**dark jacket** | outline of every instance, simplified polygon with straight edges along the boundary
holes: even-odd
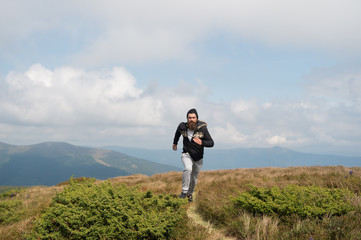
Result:
[[[206,123],[198,120],[197,123],[197,129],[194,131],[193,136],[191,141],[189,141],[187,133],[187,123],[185,122],[181,122],[177,128],[174,138],[173,143],[177,145],[180,137],[182,134],[183,138],[183,153],[189,153],[193,160],[197,161],[203,158],[204,152],[204,147],[212,147],[214,146],[214,142],[211,136],[208,131]],[[196,137],[197,137],[202,140],[202,145],[199,145],[192,140]]]

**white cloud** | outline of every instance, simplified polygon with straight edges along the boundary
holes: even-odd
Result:
[[[218,34],[227,35],[234,39],[244,39],[292,49],[299,48],[320,49],[333,54],[344,54],[356,56],[360,53],[359,43],[361,39],[361,34],[357,30],[361,28],[360,3],[356,1],[332,1],[322,0],[310,2],[277,0],[278,1],[200,1],[196,2],[184,1],[177,3],[164,1],[140,2],[128,3],[115,1],[107,1],[101,5],[95,4],[87,8],[96,16],[104,18],[103,23],[107,26],[102,33],[81,52],[77,56],[76,60],[80,59],[84,61],[108,61],[117,62],[162,61],[170,59],[194,59],[197,50],[193,48],[193,44]]]
[[[329,83],[319,76],[309,83],[314,95],[301,99],[274,100],[264,103],[254,99],[248,100],[241,98],[217,104],[207,100],[209,90],[201,79],[190,83],[182,81],[175,87],[166,87],[155,83],[143,88],[138,87],[135,77],[123,67],[115,67],[109,70],[93,71],[70,67],[61,67],[53,70],[37,64],[22,72],[10,72],[5,79],[5,88],[0,89],[0,133],[1,141],[26,144],[47,141],[65,141],[82,145],[89,144],[100,146],[108,144],[141,147],[169,148],[178,122],[185,121],[186,112],[191,108],[197,108],[201,120],[207,122],[217,148],[250,147],[268,147],[277,145],[295,149],[310,150],[336,153],[342,150],[344,154],[357,154],[361,140],[361,110],[358,106],[359,97],[357,81],[350,85],[344,84],[338,85],[338,80],[347,79],[336,74],[326,79],[335,79]],[[342,100],[334,99],[335,91],[326,89],[333,84],[340,86],[335,94]],[[344,103],[346,98],[348,105]]]
[[[54,32],[60,32],[59,45],[66,40],[71,44],[81,46],[74,51],[66,53],[67,60],[72,59],[74,65],[98,66],[145,62],[163,61],[173,59],[195,59],[197,52],[195,43],[208,39],[217,34],[226,35],[230,38],[255,42],[291,49],[321,49],[332,55],[345,55],[358,56],[361,52],[359,45],[361,38],[361,16],[360,12],[361,2],[354,0],[339,1],[331,0],[304,1],[300,0],[292,1],[281,0],[271,1],[262,0],[232,1],[193,1],[171,2],[162,0],[150,1],[119,1],[111,0],[99,2],[95,1],[63,1],[55,3],[33,0],[35,1],[7,1],[0,11],[0,47],[4,58],[9,60],[11,53],[16,53],[19,43],[30,41],[36,35],[45,37],[39,44],[44,44]]]
[[[33,65],[26,73],[25,71],[25,77],[31,81],[31,82],[40,84],[46,87],[51,87],[52,83],[53,73],[49,70],[45,68],[41,65],[39,64],[35,64],[37,65]],[[11,80],[10,79],[9,83],[12,84]],[[22,87],[20,82],[20,86],[17,87]]]
[[[217,146],[230,147],[263,147],[275,144],[292,148],[309,148],[316,146],[327,151],[341,148],[356,151],[361,143],[361,76],[360,67],[333,66],[329,68],[318,69],[309,74],[304,99],[274,99],[264,103],[256,99],[249,100],[241,96],[226,102],[216,103],[210,102],[208,97],[219,89],[208,89],[207,79],[188,79],[180,81],[176,87],[165,87],[154,82],[146,86],[138,86],[136,78],[123,67],[105,67],[110,66],[135,66],[139,63],[151,63],[145,67],[150,69],[153,64],[167,62],[165,68],[180,59],[187,62],[189,67],[205,49],[199,50],[216,36],[242,42],[248,42],[264,48],[271,45],[273,51],[280,49],[282,53],[299,52],[326,53],[326,56],[343,56],[337,60],[356,63],[361,53],[361,2],[357,0],[275,1],[257,0],[231,1],[188,1],[174,2],[162,0],[148,1],[120,1],[116,0],[94,1],[85,0],[49,2],[40,0],[24,1],[4,1],[0,10],[0,71],[9,67],[22,70],[10,71],[4,79],[0,79],[0,138],[26,143],[47,140],[74,141],[82,144],[107,142],[120,145],[169,146],[177,124],[184,120],[188,108],[198,108],[200,119],[208,122]],[[26,70],[23,69],[35,62],[57,66],[51,69],[37,63]],[[234,86],[225,77],[224,85]],[[190,75],[185,68],[183,77]],[[225,63],[233,56],[226,56]],[[209,57],[201,57],[213,63]]]
[[[231,101],[230,106],[231,110],[238,118],[239,119],[248,121],[252,121],[256,119],[259,112],[259,106],[255,100],[253,100],[247,101],[242,99],[238,99],[238,100]]]
[[[228,122],[223,126],[212,127],[213,132],[212,134],[214,139],[217,139],[222,147],[233,146],[239,146],[244,143],[247,140],[248,136],[241,133],[237,130],[235,126]]]
[[[75,63],[79,61],[88,66],[98,66],[100,61],[103,64],[113,64],[118,62],[127,63],[139,63],[157,61],[163,61],[176,58],[181,59],[189,59],[194,58],[193,54],[187,46],[189,43],[186,42],[180,34],[171,29],[163,30],[154,29],[151,31],[144,29],[119,29],[116,25],[114,29],[110,29],[100,37],[92,42],[91,44],[87,45],[85,49],[74,56],[72,61]]]
[[[321,100],[317,98],[307,98],[300,100],[296,99],[284,101],[275,100],[266,104],[252,100],[249,101],[243,100],[232,101],[229,105],[224,105],[225,109],[229,108],[222,113],[227,116],[232,128],[214,128],[220,133],[234,132],[233,136],[247,136],[244,142],[233,139],[227,138],[228,143],[222,139],[222,147],[267,147],[277,145],[290,148],[295,149],[329,153],[336,153],[342,149],[342,154],[350,155],[357,154],[356,145],[361,143],[360,137],[361,131],[360,125],[361,119],[361,111],[354,105],[345,108],[342,101],[335,102],[331,105],[327,99]]]
[[[308,81],[305,87],[308,93],[314,96],[327,99],[333,102],[342,102],[349,105],[353,105],[360,110],[361,98],[361,72],[359,66],[355,69],[348,67],[347,68],[340,66],[335,66],[331,68],[320,69],[311,73],[308,77]]]
[[[35,64],[23,72],[10,72],[5,79],[5,88],[1,89],[0,106],[0,125],[7,129],[2,132],[2,139],[12,142],[20,142],[65,141],[101,145],[101,143],[116,144],[128,146],[147,146],[160,147],[170,141],[179,122],[186,120],[186,112],[193,107],[208,105],[201,100],[204,96],[204,84],[199,81],[194,84],[183,82],[172,89],[156,85],[147,87],[143,89],[136,86],[136,80],[124,67],[115,67],[110,70],[94,71],[87,71],[70,67],[62,67],[51,70],[39,64]],[[197,89],[201,89],[201,93],[197,98]]]
[[[130,146],[165,148],[170,147],[174,132],[179,122],[185,121],[186,112],[191,108],[197,108],[201,120],[206,121],[217,148],[252,147],[268,147],[277,145],[295,149],[335,152],[343,149],[343,153],[356,154],[357,144],[361,144],[360,135],[361,111],[353,105],[345,108],[342,102],[335,102],[331,106],[326,99],[311,98],[302,100],[274,101],[264,103],[254,100],[245,100],[241,98],[228,102],[215,104],[207,100],[208,91],[204,83],[200,80],[190,83],[183,81],[173,88],[153,84],[144,88],[138,88],[135,77],[125,69],[121,67],[100,71],[87,71],[70,67],[63,67],[52,70],[38,64],[23,72],[10,72],[6,78],[6,88],[2,89],[0,100],[0,125],[1,141],[26,144],[47,141],[65,141],[82,145],[89,144],[100,146],[108,144]],[[314,83],[321,89],[322,80]]]
[[[272,137],[267,139],[267,142],[272,145],[277,145],[285,143],[287,140],[287,139],[281,136],[276,135]]]
[[[161,103],[155,99],[140,97],[143,91],[135,86],[136,82],[133,76],[123,68],[117,67],[109,71],[95,72],[87,72],[69,67],[58,68],[52,71],[39,64],[31,66],[25,73],[9,73],[6,78],[12,98],[4,99],[1,103],[3,114],[15,119],[24,124],[49,124],[54,125],[73,124],[80,123],[85,121],[90,123],[105,122],[112,124],[131,124],[153,125],[160,123],[160,116],[157,110],[161,107]]]

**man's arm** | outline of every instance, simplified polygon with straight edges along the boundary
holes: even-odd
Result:
[[[202,140],[202,146],[207,147],[212,147],[214,146],[214,142],[209,132],[208,131],[207,127],[204,127],[204,138]]]
[[[179,129],[179,126],[178,126],[176,131],[175,134],[173,141],[173,143],[172,147],[175,152],[177,150],[177,146],[179,139],[181,135],[181,133]]]

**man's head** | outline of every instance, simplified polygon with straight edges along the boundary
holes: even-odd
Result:
[[[195,114],[195,115],[198,121],[198,114],[196,109],[193,108],[191,109],[187,112],[187,120],[189,116],[189,114]]]
[[[195,130],[197,126],[198,114],[196,110],[196,109],[192,108],[194,109],[190,109],[187,113],[187,125],[189,129],[193,131]]]

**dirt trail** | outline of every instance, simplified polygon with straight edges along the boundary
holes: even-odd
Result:
[[[202,218],[196,211],[196,203],[194,202],[192,203],[191,203],[189,209],[188,207],[187,213],[188,217],[193,220],[196,224],[200,225],[206,228],[209,234],[211,234],[211,237],[206,240],[235,240],[236,238],[229,237],[224,235],[220,230],[213,227],[211,223],[204,220]],[[193,196],[194,200],[196,200],[194,194]]]

